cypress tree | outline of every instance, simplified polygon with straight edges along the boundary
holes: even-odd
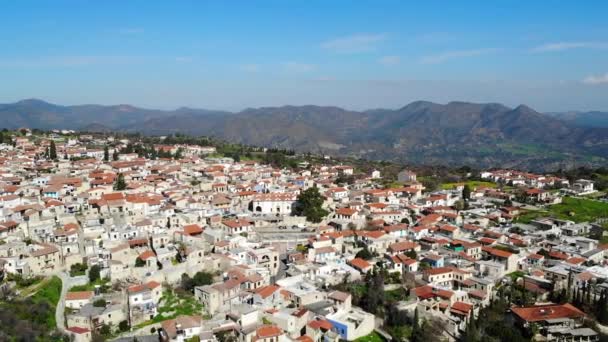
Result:
[[[124,179],[124,175],[121,173],[119,173],[115,183],[114,186],[114,190],[117,190],[122,191],[120,190],[125,190],[127,186],[125,181]]]
[[[50,145],[49,154],[50,159],[55,160],[57,159],[57,155],[56,146],[54,141],[51,141]]]

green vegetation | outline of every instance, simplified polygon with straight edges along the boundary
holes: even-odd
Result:
[[[515,271],[506,275],[507,276],[513,281],[511,282],[517,282],[515,281],[519,278],[523,278],[525,274],[521,271]]]
[[[93,283],[97,281],[101,278],[100,271],[101,271],[101,267],[99,265],[95,265],[91,267],[89,271],[89,280],[92,284]]]
[[[181,288],[186,291],[193,293],[195,287],[200,286],[209,285],[213,283],[213,274],[208,272],[198,271],[192,278],[186,273],[182,274],[181,279]]]
[[[473,190],[481,186],[486,187],[492,188],[496,188],[498,186],[496,183],[483,181],[476,181],[473,180],[464,182],[449,183],[445,183],[441,185],[441,189],[446,190],[450,190],[454,189],[459,185],[467,185],[469,186],[471,190]]]
[[[119,173],[117,178],[114,184],[113,188],[118,191],[125,190],[127,186],[125,181],[124,176],[122,173]]]
[[[7,281],[15,281],[16,285],[18,289],[26,288],[31,286],[39,284],[43,279],[42,277],[23,277],[22,275],[9,273],[7,276]]]
[[[144,261],[139,257],[137,257],[135,261],[135,267],[144,267],[146,265],[145,261]]]
[[[44,284],[31,298],[34,303],[41,304],[47,304],[52,308],[52,312],[45,316],[45,320],[46,324],[49,329],[53,329],[56,325],[54,309],[56,307],[61,295],[62,286],[62,282],[60,278],[55,276],[48,280],[45,280]]]
[[[23,298],[14,297],[4,293],[2,298],[0,298],[0,341],[63,341],[63,336],[56,331],[55,310],[57,304],[59,300],[62,287],[62,283],[58,276],[46,279],[38,284],[39,290],[31,296]]]
[[[404,301],[408,299],[409,298],[409,294],[407,290],[403,288],[398,288],[398,289],[386,291],[384,293],[384,300],[387,302],[391,302]]]
[[[373,332],[365,336],[359,338],[354,341],[356,342],[384,342],[385,340],[384,338],[375,331],[373,331]]]
[[[200,315],[203,309],[203,305],[197,301],[193,295],[185,291],[175,291],[168,289],[163,292],[163,296],[160,301],[158,310],[159,314],[152,319],[135,326],[136,330],[148,325],[161,322],[182,315]]]
[[[55,160],[57,159],[57,155],[56,146],[54,141],[51,141],[49,149],[49,158],[53,160]]]
[[[598,201],[590,199],[568,197],[564,197],[562,203],[548,206],[546,210],[532,211],[528,211],[519,216],[517,221],[523,223],[528,223],[535,219],[545,216],[549,217],[553,217],[558,219],[569,220],[576,222],[593,222],[600,218],[608,218],[608,203]]]
[[[568,197],[564,197],[562,203],[550,206],[549,210],[552,215],[558,218],[571,220],[577,222],[594,221],[598,218],[608,218],[608,203],[601,202],[593,200]]]
[[[72,277],[84,275],[86,274],[86,269],[87,271],[88,267],[85,263],[77,263],[70,266],[70,276]]]
[[[93,302],[93,306],[96,307],[104,307],[106,306],[106,302],[105,299],[99,298],[101,299],[98,299]]]
[[[373,258],[373,256],[372,254],[367,247],[368,246],[364,246],[355,256],[356,258],[360,258],[365,260],[369,260]]]
[[[308,221],[315,223],[321,222],[324,217],[328,215],[328,211],[322,208],[324,200],[319,191],[316,187],[311,187],[301,193],[298,197],[298,207],[297,209],[298,215],[302,215],[306,217]]]

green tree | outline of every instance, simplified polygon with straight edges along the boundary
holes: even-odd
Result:
[[[412,259],[416,259],[417,258],[417,254],[415,250],[413,249],[411,249],[404,253],[406,256]]]
[[[105,324],[104,324],[100,327],[99,332],[102,336],[106,337],[111,335],[111,328],[109,325]]]
[[[463,189],[462,192],[462,198],[466,201],[470,200],[471,196],[471,189],[469,185],[467,184],[466,184]]]
[[[467,324],[465,332],[461,338],[461,342],[477,342],[481,340],[480,334],[478,329],[476,320],[474,316],[474,311],[469,319],[469,323]]]
[[[299,215],[305,216],[308,221],[315,223],[321,222],[324,217],[328,214],[328,211],[322,208],[323,203],[324,199],[321,195],[316,187],[311,187],[301,193],[298,197],[298,207],[297,211]]]
[[[55,160],[57,159],[57,155],[56,146],[54,141],[51,141],[49,151],[49,158],[53,160]]]
[[[181,281],[181,287],[185,290],[192,292],[194,289],[194,287],[200,286],[209,285],[213,283],[213,274],[208,272],[199,271],[191,278],[187,273],[182,274]]]
[[[119,152],[115,149],[113,152],[112,156],[112,160],[114,161],[118,161],[119,157]]]
[[[70,276],[75,277],[73,276],[83,275],[85,274],[88,267],[86,263],[75,263],[77,264],[72,264],[70,267]]]
[[[355,256],[355,257],[360,258],[365,260],[369,260],[372,259],[373,255],[372,254],[367,247],[363,247]]]
[[[183,148],[179,147],[181,148],[178,148],[176,152],[175,151],[174,159],[182,159],[183,157]]]
[[[122,173],[119,173],[117,178],[114,184],[114,190],[119,190],[117,191],[125,190],[127,186],[125,181],[124,176]]]
[[[109,161],[109,149],[107,145],[105,145],[104,148],[104,161],[107,162]]]
[[[104,307],[106,306],[106,302],[105,299],[101,298],[99,299],[98,299],[93,302],[93,306],[96,307]]]
[[[145,261],[138,257],[137,257],[135,261],[135,267],[144,267],[146,265]]]
[[[125,332],[129,330],[130,328],[129,324],[127,320],[124,320],[119,323],[119,329],[121,332]]]
[[[415,342],[422,342],[421,329],[420,325],[419,318],[418,308],[416,307],[414,314],[414,316],[412,322],[412,328],[411,332],[410,341]]]
[[[93,265],[89,270],[89,281],[92,283],[96,281],[101,278],[100,271],[101,271],[101,267],[98,265]]]

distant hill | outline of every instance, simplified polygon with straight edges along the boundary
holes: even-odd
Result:
[[[586,112],[570,111],[572,112],[567,112],[547,113],[556,118],[577,126],[584,127],[593,127],[608,128],[608,112],[592,111]]]
[[[15,103],[0,105],[0,126],[10,128],[28,127],[45,129],[62,128],[96,131],[116,130],[158,134],[182,133],[213,136],[235,142],[263,146],[288,148],[303,151],[379,159],[397,160],[423,164],[465,164],[483,167],[521,167],[539,169],[608,164],[608,127],[583,127],[556,115],[541,114],[524,105],[513,108],[494,103],[481,104],[462,102],[451,102],[446,105],[423,101],[414,102],[399,109],[376,109],[362,112],[322,106],[291,106],[252,108],[235,113],[187,108],[182,108],[172,111],[150,110],[127,105],[107,106],[94,105],[72,106],[53,105],[39,100],[26,100]]]

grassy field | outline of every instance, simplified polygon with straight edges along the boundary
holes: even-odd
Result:
[[[458,185],[464,183],[464,184],[468,184],[471,189],[472,190],[473,190],[478,187],[481,186],[492,188],[496,188],[497,184],[492,182],[480,181],[465,181],[467,182],[457,183],[445,183],[440,186],[444,190],[450,190],[454,189]]]
[[[374,330],[373,332],[365,336],[359,338],[354,341],[356,342],[384,342],[384,338],[376,332]]]
[[[407,300],[408,298],[407,292],[404,288],[399,288],[397,289],[383,292],[385,293],[385,301],[390,302],[394,302],[398,301]]]
[[[576,198],[568,197],[564,197],[562,203],[548,206],[546,211],[529,211],[523,214],[518,218],[518,222],[524,223],[528,223],[537,218],[545,216],[574,221],[575,222],[592,222],[599,218],[608,218],[608,203],[601,202],[589,199]]]
[[[60,278],[55,276],[44,281],[44,286],[41,286],[39,290],[30,298],[36,303],[41,303],[45,302],[49,304],[53,309],[49,313],[45,319],[46,320],[46,324],[49,329],[54,329],[56,326],[55,313],[54,311],[60,298],[61,294],[62,286],[62,282]]]
[[[168,290],[163,292],[163,296],[160,301],[158,310],[159,314],[152,319],[137,325],[135,328],[139,329],[148,325],[161,322],[182,315],[202,315],[203,305],[197,301],[195,297],[189,294],[182,293],[178,293]]]

